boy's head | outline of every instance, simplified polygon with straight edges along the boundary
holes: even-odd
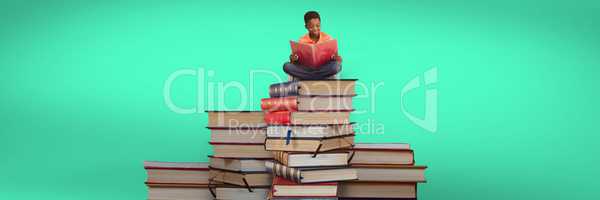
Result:
[[[308,31],[311,36],[316,36],[320,35],[320,17],[317,11],[309,11],[305,13],[304,17],[305,27]]]

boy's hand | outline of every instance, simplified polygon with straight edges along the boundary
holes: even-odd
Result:
[[[342,57],[337,54],[335,54],[331,56],[331,60],[332,60],[340,62],[342,61]]]
[[[293,63],[297,62],[299,58],[297,54],[291,54],[289,58],[291,63]]]

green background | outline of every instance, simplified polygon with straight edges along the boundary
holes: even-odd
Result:
[[[600,62],[600,3],[596,1],[560,1],[358,1],[354,2],[292,1],[287,2],[185,1],[2,1],[0,11],[0,199],[142,199],[146,198],[144,160],[181,161],[205,161],[209,152],[206,113],[177,114],[167,107],[163,98],[163,85],[170,74],[180,69],[205,69],[215,73],[205,81],[216,84],[234,81],[249,85],[251,69],[269,70],[284,78],[281,66],[289,54],[288,40],[304,35],[302,15],[308,10],[319,10],[322,17],[322,30],[337,38],[344,61],[341,77],[358,78],[365,83],[384,83],[377,91],[373,105],[368,98],[357,99],[355,106],[368,112],[353,115],[354,121],[384,125],[385,134],[361,134],[357,140],[375,142],[410,142],[415,150],[417,163],[429,166],[427,173],[428,182],[419,188],[420,199],[598,199],[598,117],[598,77]],[[437,89],[439,94],[438,131],[431,133],[411,123],[402,113],[400,106],[400,92],[406,82],[437,66],[439,80],[436,84],[414,90],[406,96],[407,110],[417,116],[424,115],[424,89]],[[173,101],[180,107],[194,107],[198,99],[208,100],[209,94],[197,94],[196,77],[184,76],[175,81],[172,90]],[[268,85],[278,80],[272,76],[262,75],[253,81],[253,103],[244,109],[258,109],[258,99],[266,97]],[[221,99],[212,99],[233,107],[242,100],[232,89]],[[364,94],[373,91],[358,89]]]

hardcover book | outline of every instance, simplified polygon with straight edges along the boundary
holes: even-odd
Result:
[[[272,158],[272,153],[265,150],[263,142],[259,143],[221,143],[211,142],[209,143],[213,148],[213,156],[217,157],[228,158]]]
[[[413,183],[426,181],[424,172],[427,167],[425,166],[399,165],[360,165],[351,165],[351,168],[356,169],[358,176],[358,180],[355,181],[366,182],[408,182]]]
[[[265,165],[265,161],[270,160],[270,158],[233,158],[221,157],[209,156],[210,167],[215,168],[228,170],[233,171],[257,172],[263,172],[267,171]]]
[[[337,44],[337,40],[333,39],[321,43],[315,44],[311,44],[299,43],[294,41],[290,41],[290,45],[291,47],[292,53],[298,55],[298,62],[303,65],[308,67],[317,68],[331,60],[332,56],[337,54],[338,49]]]
[[[213,181],[225,183],[240,186],[245,187],[251,190],[252,188],[256,187],[260,187],[271,186],[272,181],[272,177],[271,173],[267,172],[259,172],[253,171],[249,172],[241,171],[235,171],[210,167],[210,180]]]
[[[145,161],[144,164],[147,174],[146,184],[164,184],[171,185],[175,184],[194,185],[205,185],[209,183],[209,170],[208,163],[196,162],[165,162]]]
[[[352,103],[352,96],[290,96],[286,97],[265,98],[261,100],[261,110],[271,112],[276,111],[349,111],[353,110]]]
[[[349,154],[347,151],[336,151],[324,152],[316,154],[312,153],[295,152],[273,151],[274,159],[280,163],[289,167],[319,167],[348,166]]]
[[[249,190],[248,188],[244,187],[229,185],[223,184],[225,185],[220,185],[215,188],[215,199],[222,200],[242,200],[240,199],[249,200],[263,200],[267,199],[271,188],[265,186],[253,187]],[[196,198],[199,199],[201,198]]]
[[[377,165],[414,165],[414,155],[413,150],[411,150],[409,144],[399,143],[357,143],[351,148],[352,152],[351,157],[350,164],[359,164],[366,165],[370,164]]]
[[[332,137],[336,136],[354,134],[353,123],[352,122],[348,124],[321,125],[270,125],[267,129],[267,137],[273,138],[277,137],[284,138],[290,137],[291,138],[317,138]]]
[[[303,184],[299,184],[278,176],[274,176],[272,186],[273,197],[306,197],[336,197],[338,190],[338,182],[311,183]]]
[[[281,177],[297,183],[316,183],[338,181],[357,180],[357,174],[356,170],[350,168],[340,167],[334,167],[326,168],[328,167],[310,168],[294,168],[288,167],[277,162],[267,161],[265,164],[268,170],[272,172],[274,176],[279,176]]]
[[[266,135],[266,128],[209,128],[210,132],[210,142],[221,143],[261,143],[265,141]]]
[[[264,119],[267,124],[274,125],[323,125],[342,124],[346,124],[350,123],[350,111],[319,112],[301,112],[279,111],[274,112],[269,112],[264,115]]]
[[[349,135],[345,135],[323,138],[268,138],[265,142],[265,146],[266,150],[271,151],[284,151],[307,152],[311,152],[315,153],[347,148],[351,147],[354,143],[354,133]]]
[[[350,198],[355,199],[359,198],[364,199],[400,199],[404,200],[409,199],[417,199],[417,183],[398,183],[376,182],[340,182],[340,198]]]
[[[213,195],[211,193],[210,189],[207,185],[192,187],[167,186],[155,186],[149,185],[147,200],[163,200],[167,199],[174,200],[188,200],[209,199],[213,199]]]
[[[327,79],[323,80],[308,80],[294,81],[279,83],[274,84],[270,85],[269,90],[270,97],[304,96],[352,96],[356,95],[355,90],[355,83],[357,79]]]
[[[206,111],[208,114],[208,128],[249,128],[266,127],[264,120],[263,121],[264,116],[262,111]]]

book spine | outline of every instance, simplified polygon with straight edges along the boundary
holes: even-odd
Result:
[[[295,82],[291,82],[272,84],[269,88],[269,93],[270,97],[279,97],[294,96],[298,95],[298,82],[293,81]]]
[[[267,124],[290,124],[291,112],[287,111],[277,111],[275,112],[271,112],[267,113],[264,115],[264,119]]]
[[[285,111],[283,110],[292,111],[297,111],[298,107],[297,97],[293,96],[289,97],[269,98],[262,99],[261,102],[261,110],[271,112],[276,111]]]
[[[267,161],[265,164],[266,168],[273,173],[273,174],[297,183],[301,183],[301,171],[297,169],[291,168],[281,164],[273,162]]]

